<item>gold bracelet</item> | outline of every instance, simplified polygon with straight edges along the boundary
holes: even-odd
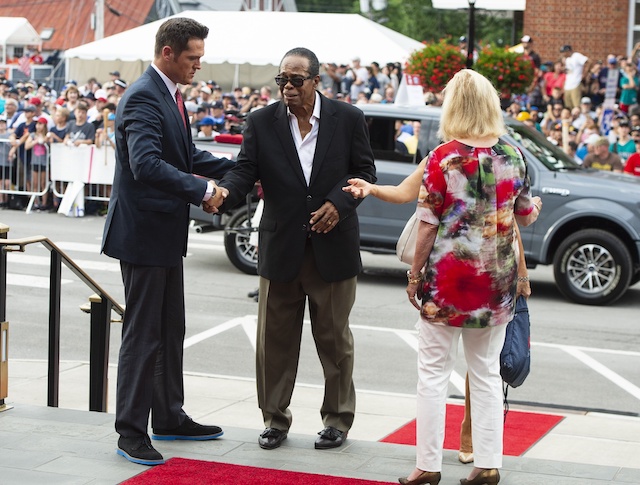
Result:
[[[411,273],[411,270],[407,270],[407,276],[409,285],[410,284],[416,284],[421,282],[424,275],[423,272],[419,272],[416,276]]]
[[[538,204],[534,203],[533,204],[538,210],[538,212],[541,212],[541,208]]]
[[[529,276],[518,276],[517,279],[518,282],[528,282],[529,280]]]

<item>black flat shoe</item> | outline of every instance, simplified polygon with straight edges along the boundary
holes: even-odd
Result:
[[[412,481],[407,478],[399,478],[399,483],[403,485],[422,485],[426,484],[431,485],[436,485],[440,482],[441,478],[441,472],[433,472],[425,471]]]
[[[273,449],[278,448],[287,437],[287,431],[284,431],[273,428],[266,428],[263,432],[258,439],[258,443],[261,448],[270,450]]]
[[[343,444],[347,437],[347,431],[342,431],[330,426],[325,428],[317,434],[319,435],[315,442],[315,449],[330,449],[339,447]]]

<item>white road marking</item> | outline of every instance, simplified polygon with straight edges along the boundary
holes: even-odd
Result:
[[[253,348],[255,353],[257,346],[256,340],[257,334],[257,316],[256,316],[252,318],[245,318],[245,321],[242,322],[242,326]]]
[[[601,353],[605,353],[617,355],[624,356],[640,357],[640,352],[635,351],[615,350],[611,349],[597,348],[578,346],[569,346],[561,344],[557,344],[538,342],[531,342],[531,346],[537,346],[542,347],[553,348],[563,350],[567,348],[575,349],[587,352]]]
[[[28,287],[35,288],[49,289],[50,283],[50,277],[43,277],[27,275],[15,274],[7,273],[7,285]],[[72,283],[72,280],[65,279],[61,279],[61,284],[67,284]]]
[[[571,347],[565,347],[563,350],[577,359],[628,393],[640,401],[640,388],[594,359],[586,354],[582,351]]]
[[[224,246],[220,245],[213,244],[199,243],[189,242],[188,245],[188,250],[195,249],[203,249],[208,250],[223,251],[225,250]]]
[[[210,329],[185,339],[183,347],[185,349],[209,338],[242,324],[246,321],[254,321],[256,317],[253,315],[247,315],[247,316],[236,318],[225,322]]]
[[[21,264],[43,266],[50,266],[50,257],[46,256],[34,256],[21,253],[9,253],[7,256],[8,263],[15,264]],[[76,259],[72,258],[75,263],[84,270],[91,270],[113,272],[120,272],[120,267],[119,263]],[[66,267],[63,262],[63,267]]]

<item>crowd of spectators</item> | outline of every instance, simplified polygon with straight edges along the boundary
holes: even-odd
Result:
[[[104,120],[115,116],[116,107],[127,86],[126,82],[119,78],[119,73],[114,72],[110,81],[100,84],[93,78],[81,87],[74,81],[67,82],[59,93],[46,83],[38,84],[32,81],[13,83],[0,76],[0,186],[6,190],[12,188],[27,192],[43,192],[34,205],[34,209],[56,211],[59,201],[48,193],[48,152],[51,144],[64,143],[70,146],[105,144],[113,139],[113,128],[105,128]],[[9,194],[0,194],[0,209],[10,204]]]
[[[512,97],[511,103],[506,109],[507,115],[515,118],[544,134],[550,142],[560,147],[579,164],[588,167],[640,176],[640,139],[640,107],[638,103],[640,56],[640,43],[636,44],[630,56],[609,54],[605,60],[592,59],[576,51],[569,44],[560,46],[557,58],[543,61],[533,48],[533,41],[529,35],[521,39],[524,52],[530,56],[535,67],[534,80],[525,94]]]
[[[535,50],[533,38],[525,34],[520,41],[524,54],[530,57],[535,69],[533,82],[525,94],[512,97],[511,102],[505,109],[507,115],[515,118],[544,134],[550,142],[559,146],[580,164],[605,170],[623,171],[640,176],[640,108],[638,104],[640,44],[636,45],[630,57],[611,54],[605,60],[591,59],[565,45],[561,46],[556,59],[543,60]],[[117,71],[112,71],[109,80],[102,83],[92,77],[82,86],[71,80],[58,93],[49,85],[32,81],[13,83],[0,77],[0,189],[16,185],[16,172],[7,169],[22,159],[29,172],[23,183],[25,187],[33,181],[42,184],[42,169],[32,163],[34,151],[42,150],[33,141],[35,136],[47,146],[53,143],[115,145],[113,122],[118,101],[129,85]],[[220,140],[231,142],[240,142],[244,120],[248,114],[278,100],[279,92],[267,85],[257,88],[246,86],[225,91],[213,80],[196,82],[182,89],[193,137],[205,140],[225,135]],[[355,104],[376,103],[393,103],[402,79],[402,65],[397,62],[364,64],[356,57],[348,64],[325,63],[322,67],[320,89],[324,96]],[[614,98],[606,100],[607,80],[612,72],[617,73]],[[36,207],[56,210],[55,198],[43,196]],[[426,92],[425,104],[440,104],[439,93]],[[459,43],[460,52],[467,53],[466,37],[460,37]],[[0,208],[8,204],[7,194],[0,194]],[[414,126],[406,126],[406,133],[414,130]]]

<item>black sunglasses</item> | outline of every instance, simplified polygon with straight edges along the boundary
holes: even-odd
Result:
[[[295,87],[301,87],[305,81],[313,78],[315,76],[301,77],[297,77],[289,78],[281,76],[276,76],[275,81],[278,86],[283,87],[290,83]]]

